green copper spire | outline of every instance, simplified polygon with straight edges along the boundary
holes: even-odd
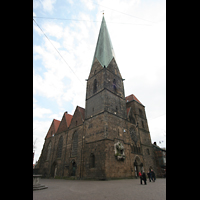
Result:
[[[98,61],[99,61],[102,66],[103,67],[107,67],[114,56],[115,59],[115,56],[113,48],[108,31],[104,17],[104,15],[102,19],[102,20],[99,34],[96,47],[94,56],[92,64],[92,66],[95,59],[96,57]]]

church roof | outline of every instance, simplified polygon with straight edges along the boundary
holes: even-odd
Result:
[[[72,119],[73,115],[67,114],[65,112],[67,124],[68,128],[70,124]]]
[[[79,111],[81,114],[83,122],[85,119],[85,109],[79,106],[77,106],[79,110]]]
[[[68,114],[66,111],[63,115],[62,119],[60,123],[56,133],[60,133],[67,130],[71,122],[71,120],[73,116],[69,114]]]
[[[45,138],[45,139],[50,137],[57,132],[58,126],[59,128],[60,121],[59,120],[53,119],[52,123],[49,129]]]
[[[92,66],[96,57],[97,59],[102,66],[103,67],[107,67],[113,58],[113,57],[115,58],[114,50],[112,45],[111,41],[106,24],[104,17],[105,16],[103,16],[100,29],[98,38],[97,42],[94,56],[92,64]]]
[[[54,122],[55,132],[56,132],[60,123],[60,121],[55,119],[54,118]]]
[[[132,94],[126,97],[126,102],[128,102],[134,100],[141,104],[142,105],[143,105],[136,97],[136,96]]]

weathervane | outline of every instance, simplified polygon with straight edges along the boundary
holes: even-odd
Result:
[[[104,10],[100,11],[103,12],[103,16],[104,14]]]

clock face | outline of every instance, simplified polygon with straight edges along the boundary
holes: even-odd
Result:
[[[130,134],[132,139],[135,143],[136,144],[138,140],[137,133],[136,135],[136,130],[135,130],[132,128],[130,128]]]

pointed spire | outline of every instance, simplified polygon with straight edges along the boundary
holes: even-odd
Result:
[[[112,45],[111,41],[106,24],[104,17],[105,16],[103,16],[100,29],[98,38],[97,43],[93,60],[92,64],[92,66],[96,57],[98,61],[99,61],[102,66],[103,67],[107,67],[111,61],[113,57],[115,58],[114,50]]]

